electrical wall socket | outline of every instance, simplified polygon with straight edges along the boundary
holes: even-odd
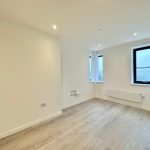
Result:
[[[145,95],[144,94],[140,94],[142,100],[146,99],[145,98]]]
[[[70,96],[79,96],[79,91],[77,90],[74,90],[70,91]]]
[[[44,107],[46,107],[46,103],[42,103],[41,105],[42,109]]]

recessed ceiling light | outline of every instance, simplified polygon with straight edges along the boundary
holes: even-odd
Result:
[[[57,27],[54,23],[52,27],[54,29],[52,30],[57,30]]]
[[[136,36],[139,34],[135,32],[133,35]]]
[[[101,44],[99,42],[98,47],[101,47]]]
[[[104,29],[102,28],[98,28],[98,31],[102,31]]]

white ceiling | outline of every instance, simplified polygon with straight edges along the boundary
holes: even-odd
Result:
[[[124,43],[150,37],[150,0],[0,0],[0,16],[9,19],[13,20],[43,31],[51,33],[56,34],[73,42],[88,49],[94,50],[99,49],[97,45],[101,42],[102,48],[110,47]],[[59,27],[57,31],[52,31],[52,25],[55,24]],[[134,32],[138,32],[138,36],[134,37],[133,34]],[[99,27],[103,29],[102,31],[98,31]]]

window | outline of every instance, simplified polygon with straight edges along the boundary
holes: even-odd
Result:
[[[89,56],[89,75],[90,73],[89,80],[90,82],[94,82],[94,72],[93,61],[92,56]]]
[[[96,62],[97,68],[97,72],[96,79],[97,77],[97,82],[102,82],[103,80],[103,56],[102,55],[98,55],[97,58],[97,64]]]
[[[150,46],[144,46],[146,47],[142,47],[133,49],[133,79],[134,83],[141,84],[150,84]]]
[[[98,51],[96,53],[94,50],[94,53],[93,51],[89,57],[89,81],[92,82],[102,82],[103,80],[103,55],[100,55]]]

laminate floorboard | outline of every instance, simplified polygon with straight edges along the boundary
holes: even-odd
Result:
[[[70,108],[64,110],[62,116],[59,117],[52,121],[47,122],[19,133],[13,135],[0,140],[0,150],[150,150],[150,112],[146,111],[140,110],[126,106],[106,101],[94,99]]]

